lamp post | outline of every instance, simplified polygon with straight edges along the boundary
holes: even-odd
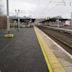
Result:
[[[10,38],[14,37],[14,34],[10,34],[10,28],[9,17],[9,0],[6,0],[7,8],[7,34],[3,35],[5,36],[3,37]]]
[[[17,26],[19,32],[20,24],[20,20],[19,16],[20,10],[18,9],[19,10],[15,10],[15,11],[17,15],[17,16],[18,21]]]
[[[9,0],[7,0],[7,32],[9,33],[10,32],[10,28],[9,17]]]

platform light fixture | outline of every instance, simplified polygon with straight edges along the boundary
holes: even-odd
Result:
[[[20,24],[20,20],[19,16],[20,10],[18,9],[19,10],[15,9],[16,15],[18,20],[17,27],[19,32]]]

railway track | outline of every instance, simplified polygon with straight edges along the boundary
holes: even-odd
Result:
[[[65,31],[57,30],[54,29],[41,26],[38,27],[43,31],[50,37],[60,45],[67,51],[72,55],[72,34],[69,33]]]

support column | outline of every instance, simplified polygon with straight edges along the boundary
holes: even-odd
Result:
[[[72,11],[71,14],[70,26],[72,26]]]
[[[7,31],[9,34],[10,28],[9,17],[9,0],[7,0]]]

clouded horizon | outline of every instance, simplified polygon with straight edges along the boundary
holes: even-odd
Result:
[[[60,16],[68,18],[70,18],[70,14],[72,11],[72,6],[70,6],[70,1],[68,0],[9,0],[9,7],[10,15],[16,15],[15,10],[20,9],[20,11],[19,15],[22,16],[26,16],[39,17],[49,17]],[[5,2],[5,0],[4,0],[4,4]],[[64,2],[65,1],[67,2]]]

